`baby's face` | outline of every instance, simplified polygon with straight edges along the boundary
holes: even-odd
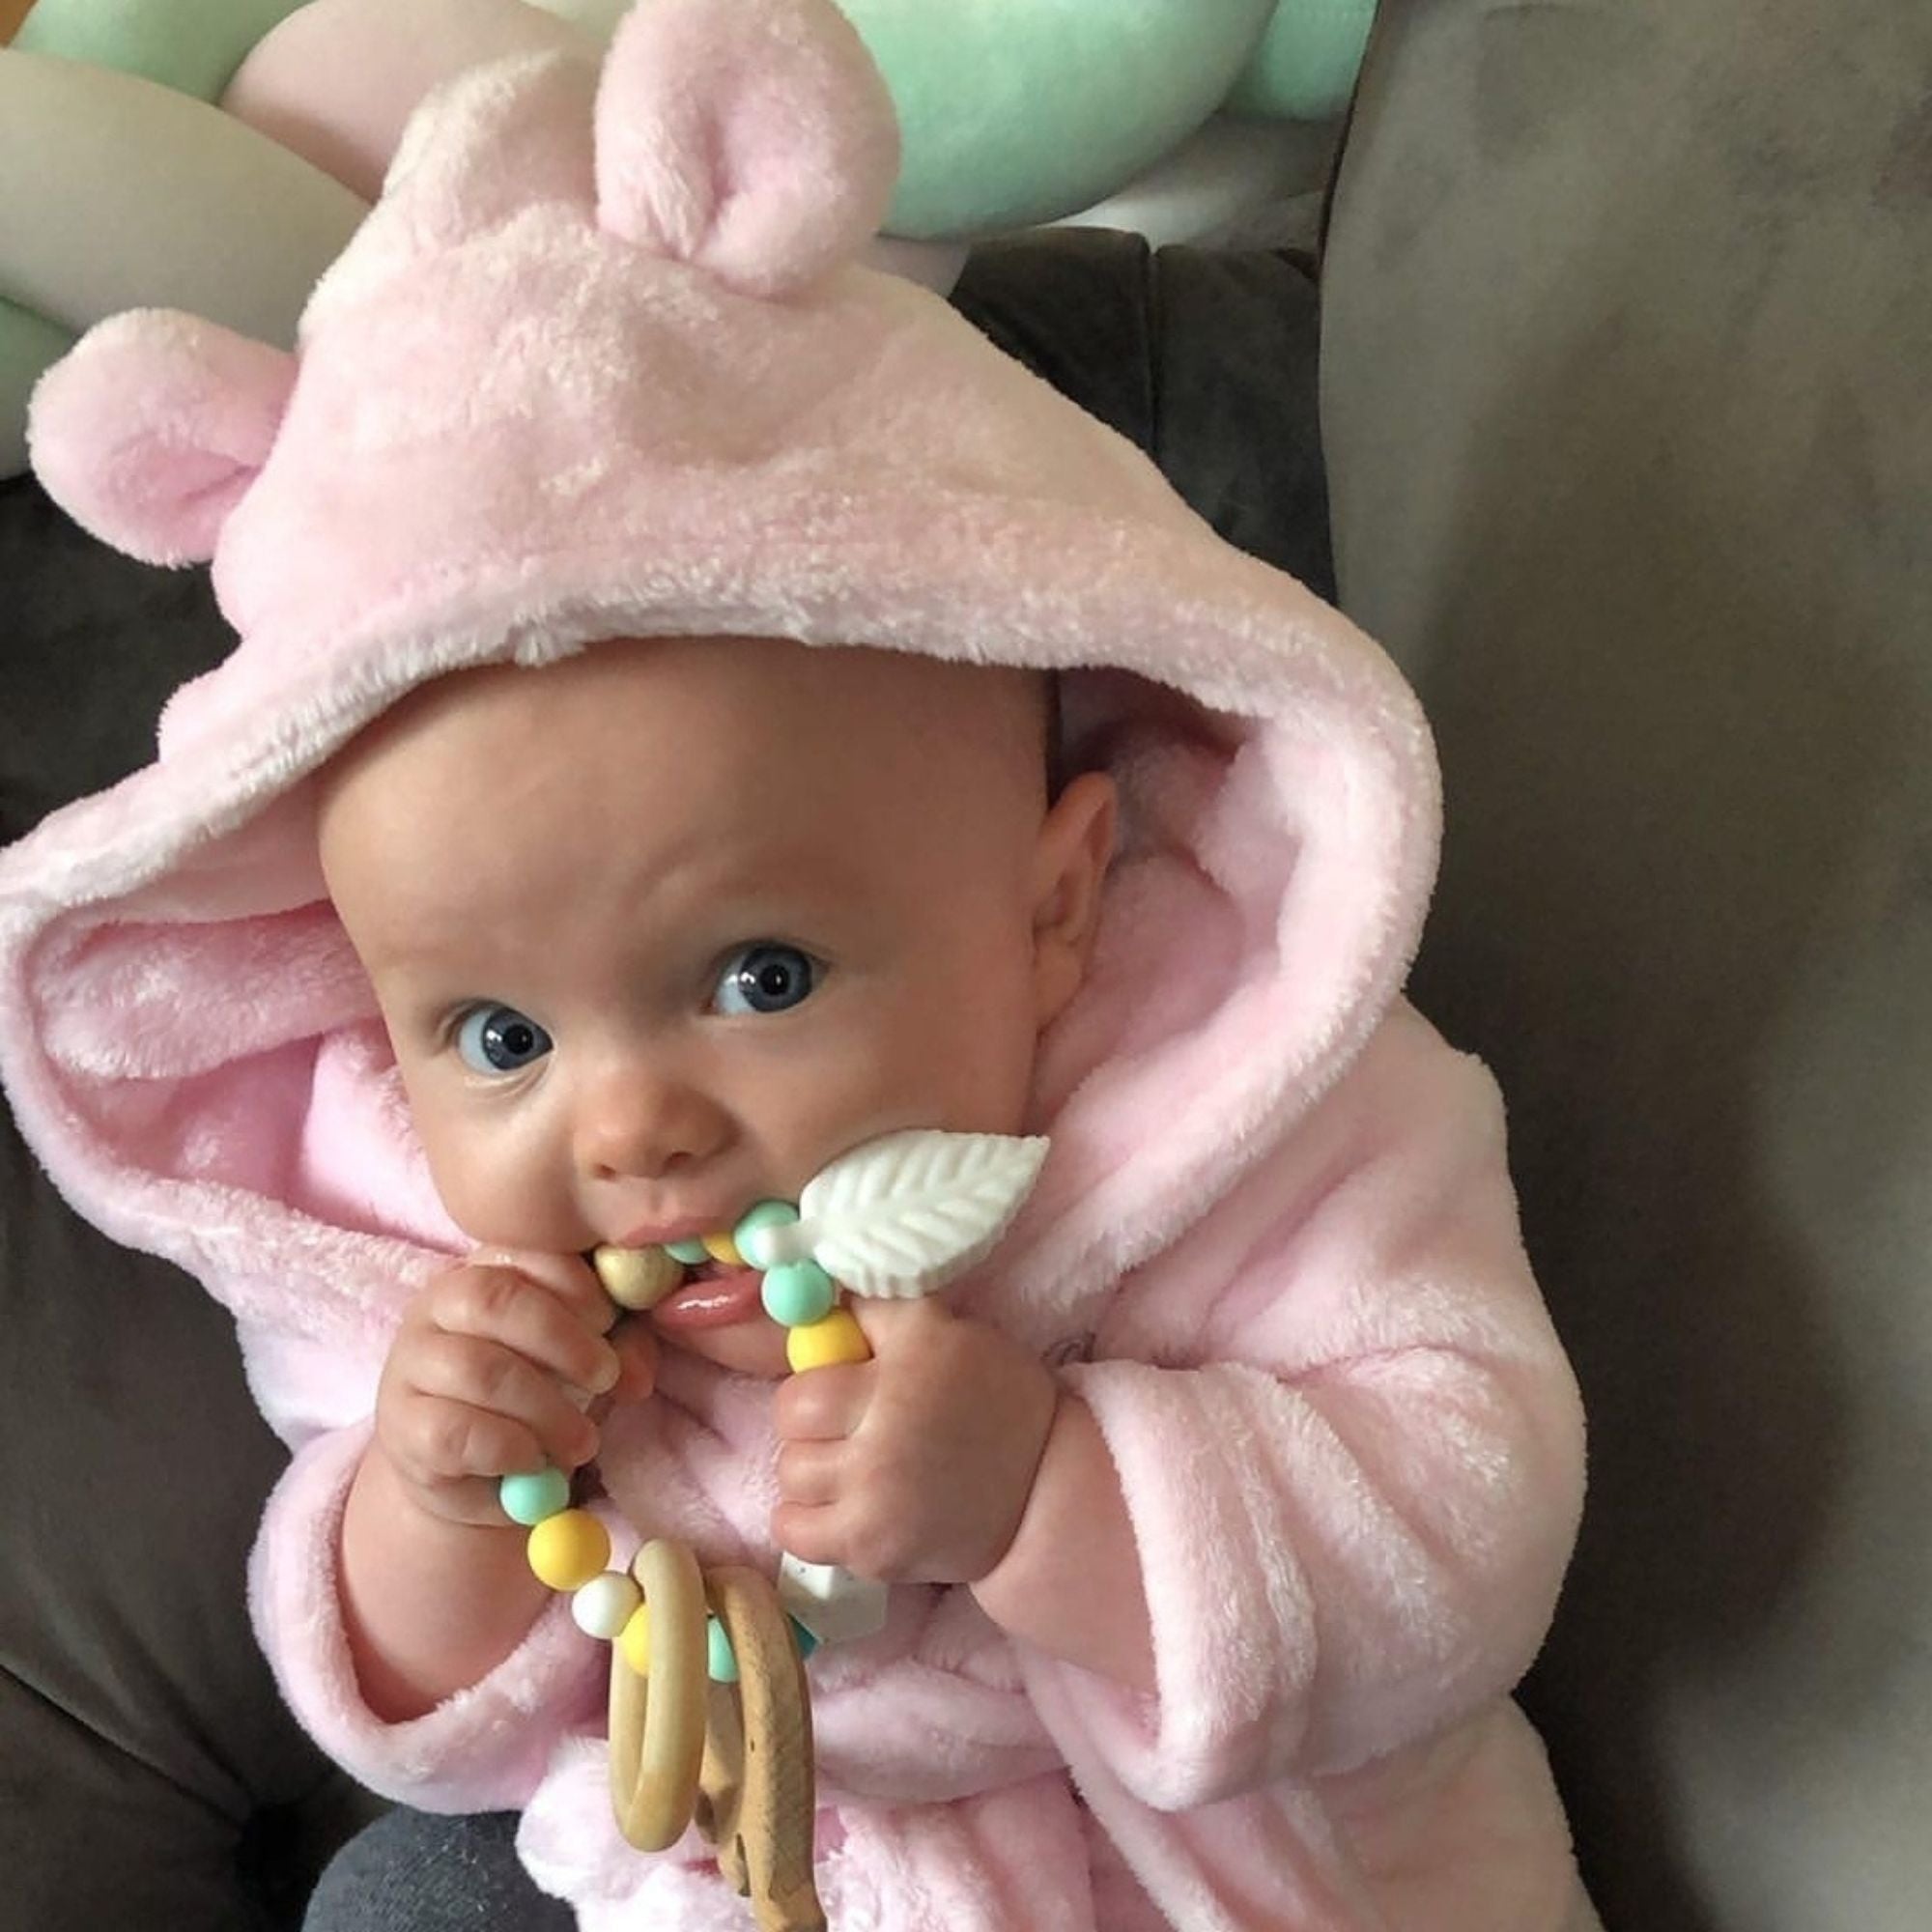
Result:
[[[1023,1127],[1037,1034],[1078,986],[1112,834],[1112,789],[1098,777],[1079,780],[1047,805],[1041,695],[1033,679],[882,653],[738,639],[611,643],[544,670],[492,669],[442,680],[400,706],[342,759],[324,791],[321,850],[331,896],[373,981],[436,1183],[452,1217],[478,1242],[556,1253],[686,1239],[727,1229],[759,1199],[791,1199],[837,1153],[897,1127],[1017,1133]],[[782,1339],[744,1277],[659,1311],[666,1338],[742,1371],[783,1373]]]

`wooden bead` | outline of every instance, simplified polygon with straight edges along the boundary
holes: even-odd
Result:
[[[593,1251],[592,1264],[608,1295],[618,1306],[631,1311],[648,1310],[685,1280],[685,1266],[661,1247],[631,1249],[604,1246]]]

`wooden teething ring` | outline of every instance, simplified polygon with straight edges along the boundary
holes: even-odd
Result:
[[[627,1840],[642,1851],[664,1850],[694,1822],[718,1850],[721,1869],[736,1890],[750,1898],[760,1932],[826,1932],[812,1874],[814,1786],[808,1686],[796,1641],[771,1580],[748,1567],[721,1566],[705,1578],[688,1547],[659,1539],[642,1547],[632,1568],[650,1618],[648,1673],[639,1676],[618,1646],[612,1652],[610,1724],[612,1796],[617,1821]],[[736,1686],[709,1679],[707,1614],[717,1615],[733,1649],[738,1679]]]
[[[721,1866],[741,1894],[750,1895],[761,1932],[824,1932],[826,1920],[815,1891],[813,1872],[814,1770],[808,1684],[797,1645],[771,1579],[754,1570],[730,1565],[714,1570],[708,1581],[708,1598],[733,1647],[739,1677],[736,1699],[729,1686],[712,1686],[716,1748],[708,1747],[700,1828],[719,1849]]]
[[[612,1797],[619,1827],[629,1843],[643,1851],[660,1851],[674,1843],[691,1822],[697,1795],[706,1726],[707,1630],[703,1584],[696,1559],[686,1546],[658,1539],[643,1546],[632,1566],[649,1615],[649,1675],[639,1675],[619,1650],[613,1648],[610,1706]]]

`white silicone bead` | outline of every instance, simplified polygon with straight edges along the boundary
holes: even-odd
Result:
[[[592,1637],[613,1642],[643,1599],[641,1589],[629,1574],[608,1570],[578,1589],[571,1598],[571,1613],[578,1626]]]

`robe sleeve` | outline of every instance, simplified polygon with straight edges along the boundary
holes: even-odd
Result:
[[[1102,1358],[1065,1372],[1097,1420],[1122,1487],[1149,1606],[1157,1683],[1151,1696],[1030,1650],[1025,1667],[1042,1716],[1075,1763],[1097,1759],[1145,1804],[1187,1808],[1285,1777],[1342,1773],[1442,1729],[1513,1688],[1541,1645],[1578,1524],[1583,1471],[1581,1405],[1520,1246],[1497,1094],[1486,1072],[1408,1014],[1390,1024],[1283,1148],[1206,1219],[1190,1250],[1124,1284],[1098,1340]]]
[[[561,1596],[546,1606],[523,1642],[484,1678],[415,1719],[392,1723],[376,1717],[360,1694],[342,1614],[338,1556],[341,1522],[350,1486],[370,1434],[369,1416],[385,1331],[374,1323],[366,1347],[337,1348],[243,1323],[242,1341],[251,1385],[270,1424],[296,1446],[293,1460],[270,1499],[252,1554],[248,1588],[253,1625],[288,1705],[321,1748],[371,1791],[428,1811],[462,1812],[522,1807],[543,1777],[561,1740],[601,1720],[610,1649],[578,1630]]]

